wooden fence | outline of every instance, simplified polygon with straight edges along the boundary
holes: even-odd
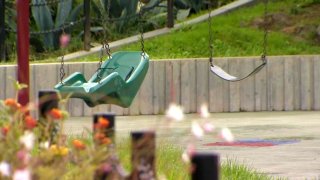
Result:
[[[123,108],[113,105],[100,105],[94,108],[89,108],[80,99],[71,99],[68,104],[68,110],[72,116],[90,116],[94,113],[112,111],[118,115],[163,114],[170,103],[175,102],[182,105],[185,113],[192,113],[197,112],[202,103],[207,103],[211,112],[267,111],[319,110],[320,110],[320,55],[308,55],[304,56],[277,56],[268,58],[268,66],[252,77],[240,82],[227,82],[220,79],[214,75],[209,71],[209,64],[207,59],[192,59],[151,61],[148,73],[140,90],[130,108]],[[52,89],[55,84],[59,82],[59,64],[36,64],[30,66],[31,78],[31,99],[36,99],[38,90],[43,89]],[[245,75],[261,62],[258,57],[238,57],[236,58],[218,58],[214,60],[216,64],[237,76]],[[10,65],[0,66],[0,99],[14,97],[15,92],[9,77],[16,78],[16,66]],[[65,67],[67,74],[77,71],[83,72],[87,79],[97,70],[97,63],[67,63]]]

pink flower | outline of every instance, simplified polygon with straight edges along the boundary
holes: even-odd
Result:
[[[60,44],[62,48],[63,48],[67,47],[70,41],[70,35],[63,33],[60,37]]]
[[[200,126],[198,122],[194,121],[192,122],[192,126],[191,130],[194,136],[198,138],[200,138],[204,135],[204,131],[201,126]]]
[[[171,120],[180,121],[182,121],[184,118],[183,109],[182,107],[175,104],[170,104],[169,108],[166,112],[166,117]]]
[[[231,130],[227,128],[223,128],[220,133],[220,137],[226,141],[229,142],[233,142],[234,141],[234,137],[231,131],[229,131]]]
[[[215,127],[214,125],[208,122],[207,122],[203,124],[203,130],[208,133],[209,132],[210,132],[214,131]]]
[[[17,158],[21,164],[25,165],[28,164],[31,158],[30,154],[25,150],[21,150],[17,152]]]

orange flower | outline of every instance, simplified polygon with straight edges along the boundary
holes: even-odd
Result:
[[[63,114],[62,113],[59,109],[55,108],[54,108],[48,113],[52,118],[57,119],[62,119],[63,118]]]
[[[98,122],[98,128],[107,128],[108,127],[110,123],[109,120],[103,117],[99,117]]]
[[[101,144],[107,144],[105,145],[111,144],[112,140],[109,138],[106,137],[101,140]]]
[[[6,136],[10,129],[10,127],[11,126],[7,125],[3,127],[2,127],[1,131],[2,129],[2,133],[5,137]]]
[[[25,120],[25,125],[27,129],[32,129],[37,126],[37,122],[34,118],[29,115],[27,115],[24,120]]]
[[[100,140],[104,138],[105,138],[105,134],[101,133],[96,133],[94,137],[95,140]]]
[[[13,109],[18,109],[22,106],[17,102],[16,101],[16,100],[9,98],[10,99],[6,99],[4,102],[5,105]]]
[[[77,140],[73,140],[73,145],[75,149],[82,150],[86,148],[85,144],[81,141],[76,139]]]

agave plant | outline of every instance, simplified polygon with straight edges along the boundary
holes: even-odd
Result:
[[[16,29],[16,22],[13,20],[16,19],[16,11],[13,7],[13,4],[6,3],[5,6],[5,29],[12,31],[15,31]],[[9,57],[14,53],[16,49],[15,44],[15,34],[10,32],[7,32],[5,38],[5,60],[11,59]]]
[[[197,13],[202,10],[210,8],[216,8],[234,1],[235,0],[175,0],[174,3],[174,5],[177,11],[177,19],[182,19],[188,16],[193,13]],[[212,4],[209,6],[208,2]]]
[[[47,49],[55,49],[59,47],[59,36],[63,30],[68,31],[63,27],[68,23],[66,22],[71,22],[76,21],[83,7],[82,3],[77,5],[76,7],[72,8],[72,0],[65,0],[60,2],[59,2],[55,12],[53,8],[51,8],[47,5],[41,6],[32,6],[31,10],[32,14],[34,20],[38,31],[42,31],[43,32],[47,31],[47,33],[43,33],[44,47]],[[32,4],[45,4],[47,0],[32,0]],[[58,31],[59,28],[62,31]]]
[[[127,17],[129,19],[130,16],[134,16],[137,12],[138,0],[129,0],[131,1],[123,0],[95,0],[97,1],[93,1],[92,7],[96,17],[103,17],[97,25],[101,27],[102,28],[95,27],[93,28],[102,30],[104,27],[104,31],[106,31],[109,36],[112,28],[118,32],[122,32],[129,23],[129,21],[125,21]],[[110,19],[122,19],[124,20],[114,21],[111,23]]]
[[[16,28],[16,22],[12,20],[16,19],[16,14],[17,16],[16,10],[14,9],[12,4],[5,4],[5,25],[9,28],[7,29],[15,30]]]

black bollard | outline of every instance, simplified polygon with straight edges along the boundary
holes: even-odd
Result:
[[[219,155],[215,153],[195,153],[192,157],[192,167],[191,171],[192,175],[192,180],[219,180],[220,178],[219,168],[220,169]]]
[[[48,122],[48,118],[47,116],[50,111],[55,108],[58,108],[58,104],[59,100],[57,92],[53,90],[42,90],[38,92],[38,112],[39,126],[42,126],[41,131],[41,135],[39,136],[39,140],[40,142],[44,142],[48,141],[50,143],[48,144],[53,144],[57,143],[57,138],[56,136],[59,130],[59,127],[57,123],[50,123]]]
[[[139,132],[131,132],[132,144],[131,161],[133,169],[129,179],[134,180],[142,180],[146,179],[151,180],[155,180],[156,178],[155,163],[155,150],[156,146],[155,139],[155,132],[151,131],[143,131]]]
[[[38,99],[39,115],[39,119],[46,119],[47,113],[51,111],[52,109],[57,108],[58,108],[58,104],[59,100],[57,92],[53,90],[42,90],[38,92]]]
[[[93,180],[119,179],[123,179],[119,173],[118,172],[117,167],[119,166],[117,157],[113,153],[114,148],[115,144],[115,114],[111,113],[101,113],[99,114],[94,114],[93,119],[93,132],[95,147],[98,148],[103,148],[108,147],[108,152],[112,154],[106,158],[108,159],[101,159],[100,165],[98,167],[95,171]]]

